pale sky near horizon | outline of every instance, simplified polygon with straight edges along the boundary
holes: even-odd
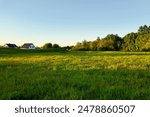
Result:
[[[94,40],[98,37],[104,37],[108,34],[118,34],[119,36],[123,36],[130,32],[136,32],[139,26],[146,24],[146,25],[150,25],[150,0],[0,0],[0,45],[7,43],[14,43],[18,45],[22,45],[24,43],[28,43],[32,42],[37,46],[41,46],[47,42],[56,43],[62,46],[73,45],[84,40],[90,41]]]

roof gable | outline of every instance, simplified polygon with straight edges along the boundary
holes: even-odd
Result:
[[[26,43],[20,47],[23,48],[31,48],[31,47],[35,48],[35,47],[33,43]]]
[[[16,44],[12,44],[9,43],[7,44],[4,45],[10,48],[17,48]]]

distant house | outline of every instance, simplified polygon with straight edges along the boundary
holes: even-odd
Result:
[[[26,43],[19,48],[23,49],[35,49],[35,47],[33,43]]]
[[[15,45],[17,44],[13,44],[7,43],[9,44],[5,44],[4,47],[7,48],[19,48]]]

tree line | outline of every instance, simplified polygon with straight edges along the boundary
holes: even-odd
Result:
[[[71,50],[78,50],[97,51],[150,51],[150,26],[144,25],[145,26],[140,26],[137,32],[132,32],[127,34],[123,37],[121,37],[116,34],[109,34],[104,38],[96,37],[98,38],[94,41],[87,41],[85,40],[80,43],[79,41]]]
[[[117,34],[109,34],[105,37],[104,38],[96,37],[98,38],[94,41],[87,41],[85,40],[81,42],[77,42],[77,44],[73,46],[60,47],[58,44],[47,43],[42,46],[43,47],[38,47],[40,50],[40,48],[45,49],[61,49],[65,50],[80,51],[150,51],[150,26],[144,25],[145,26],[140,26],[137,32],[132,32],[127,34],[123,37],[121,37]],[[1,49],[4,46],[0,46]]]

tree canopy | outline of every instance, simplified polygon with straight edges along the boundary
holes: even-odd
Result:
[[[85,50],[96,51],[100,50],[105,51],[123,51],[150,51],[150,26],[144,25],[145,26],[140,26],[137,32],[132,32],[127,34],[123,37],[121,37],[116,34],[108,34],[106,37],[102,38],[96,37],[98,38],[94,41],[88,41],[84,40],[84,41],[80,43],[79,41],[72,49],[73,50]]]
[[[150,26],[144,25],[145,26],[140,26],[138,30],[138,33],[142,34],[146,34],[150,33]]]
[[[86,51],[150,51],[150,26],[144,25],[142,27],[141,25],[137,31],[138,32],[132,32],[127,34],[123,37],[118,36],[118,34],[109,34],[105,37],[103,38],[97,37],[94,41],[90,41],[84,40],[81,42],[77,42],[75,46],[71,46],[63,47],[64,49],[69,50]],[[57,44],[47,43],[42,47],[45,49],[54,48],[54,49],[58,48],[62,48]]]
[[[48,43],[44,44],[45,45],[41,48],[46,49],[55,48],[59,48],[61,47],[57,44]]]
[[[43,47],[43,49],[47,49],[52,48],[52,43],[46,43]]]

